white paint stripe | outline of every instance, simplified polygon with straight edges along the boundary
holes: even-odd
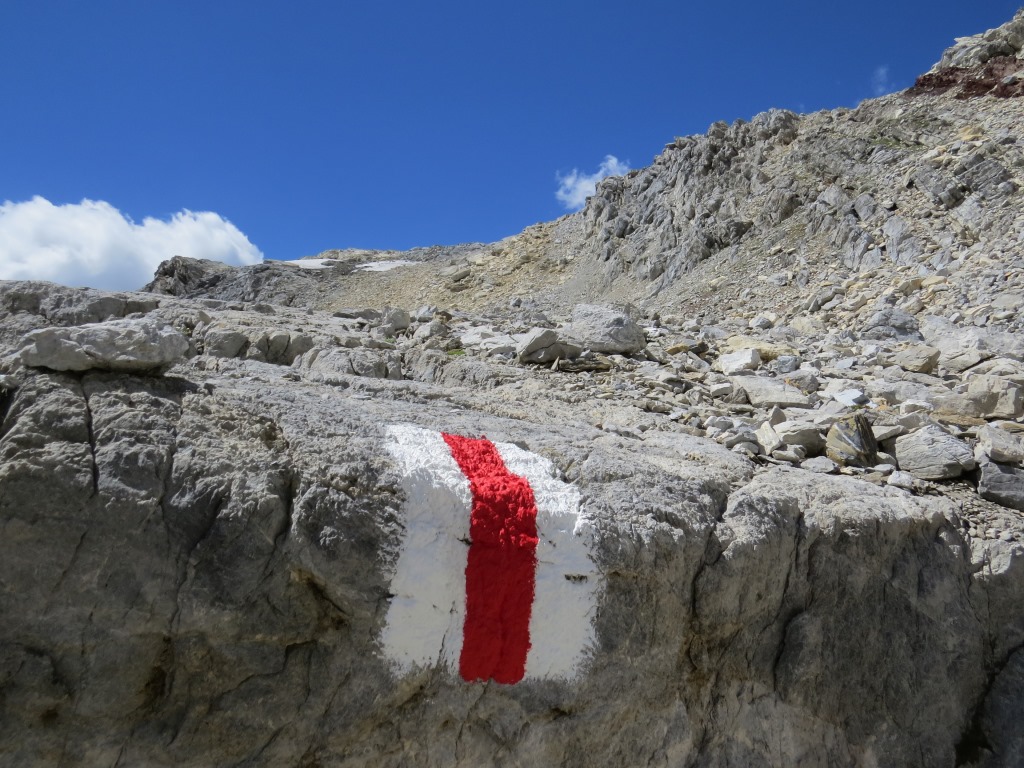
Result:
[[[407,500],[403,509],[405,532],[391,585],[394,596],[389,607],[382,639],[383,650],[404,672],[420,666],[441,664],[457,671],[461,651],[465,610],[465,573],[467,561],[471,503],[470,485],[453,458],[440,433],[406,425],[388,426],[386,448],[403,468],[402,486]]]
[[[554,466],[546,459],[508,443],[495,443],[509,471],[526,479],[533,489],[537,510],[538,547],[535,595],[530,624],[531,647],[527,657],[526,678],[574,677],[593,643],[594,623],[600,576],[590,554],[594,541],[594,525],[581,513],[579,492],[575,487],[558,479]]]

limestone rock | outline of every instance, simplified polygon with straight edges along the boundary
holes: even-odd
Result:
[[[345,383],[345,376],[354,376],[398,380],[403,378],[401,360],[395,353],[386,350],[334,348],[326,349],[314,348],[296,359],[292,365],[314,380],[329,383]]]
[[[189,340],[174,328],[147,319],[110,321],[83,326],[39,329],[28,334],[21,349],[21,361],[28,366],[63,371],[106,370],[110,371],[151,372],[162,370],[181,360],[189,351]]]
[[[249,341],[248,336],[240,330],[230,327],[212,327],[203,335],[203,353],[216,357],[232,358],[240,356],[248,345]]]
[[[632,354],[643,349],[647,342],[642,328],[625,313],[612,307],[584,304],[579,304],[573,307],[571,321],[566,330],[566,336],[585,349],[608,354]]]
[[[941,353],[939,349],[923,345],[912,345],[897,353],[894,358],[894,363],[907,371],[930,374],[935,370]]]
[[[897,438],[895,442],[895,453],[901,470],[908,472],[918,478],[926,480],[939,480],[957,477],[975,467],[975,460],[972,452],[963,442],[937,427],[930,426]]]
[[[991,762],[995,764],[1000,761],[1009,766],[1017,756],[1024,754],[1024,723],[1020,721],[1018,699],[1020,690],[1024,687],[1024,652],[1018,650],[1011,654],[1005,666],[1001,669],[987,693],[983,706],[980,720],[981,730],[994,758]]]
[[[1001,505],[1024,512],[1024,469],[994,462],[986,462],[981,465],[978,483],[978,493],[984,499],[995,502]]]
[[[382,311],[381,324],[389,330],[394,332],[403,331],[409,328],[411,324],[411,317],[409,312],[401,308],[387,307]]]
[[[784,375],[781,379],[787,384],[796,388],[804,394],[808,394],[819,391],[820,383],[818,376],[813,371],[806,369],[798,369]]]
[[[783,408],[798,407],[810,407],[811,402],[807,395],[790,385],[777,379],[771,379],[754,376],[734,376],[730,380],[736,388],[742,388],[746,393],[750,403],[757,407],[769,408],[776,406]]]
[[[730,336],[725,342],[724,348],[732,352],[756,351],[761,361],[773,361],[782,356],[795,357],[798,349],[789,344],[771,341],[763,338],[741,335]]]
[[[978,448],[982,455],[994,462],[1007,463],[1019,463],[1024,462],[1024,441],[1020,437],[1000,428],[988,425],[977,428]]]
[[[765,421],[756,432],[757,443],[762,447],[764,452],[770,454],[782,447],[784,443],[782,439],[775,430],[770,422]]]
[[[957,372],[962,372],[975,365],[994,356],[1001,356],[1016,360],[1024,360],[1024,339],[1020,335],[973,327],[959,327],[947,320],[939,317],[931,316],[924,320],[921,330],[927,343],[940,350],[940,364]]]
[[[1019,10],[1012,20],[1002,26],[979,34],[958,38],[955,45],[946,50],[930,72],[935,73],[952,68],[966,69],[984,64],[993,58],[1001,56],[1018,56],[1024,44],[1024,14]]]
[[[888,485],[907,490],[913,490],[918,484],[917,480],[911,473],[904,471],[898,470],[891,473],[886,481]]]
[[[414,331],[413,335],[414,341],[424,342],[433,339],[443,338],[448,335],[450,329],[443,320],[435,319],[421,325]]]
[[[798,446],[810,455],[814,455],[824,449],[826,442],[819,427],[815,423],[799,421],[785,421],[774,426],[775,433],[785,446],[792,447]]]
[[[1014,420],[1024,415],[1024,391],[1016,384],[997,376],[979,375],[973,375],[968,378],[967,395],[978,403],[979,415],[986,418]]]
[[[560,358],[575,358],[582,352],[576,345],[562,340],[554,330],[545,328],[535,328],[520,338],[516,347],[516,353],[520,362],[527,363],[542,363],[551,362]]]
[[[745,370],[754,370],[760,365],[761,359],[756,349],[747,349],[721,355],[717,361],[717,367],[723,373],[727,375],[732,375]]]
[[[460,341],[462,348],[477,347],[489,354],[514,354],[517,347],[517,342],[512,336],[498,331],[490,327],[475,327],[461,334]]]
[[[815,473],[824,474],[830,474],[836,472],[838,468],[838,464],[826,456],[818,456],[803,460],[800,464],[801,468]]]

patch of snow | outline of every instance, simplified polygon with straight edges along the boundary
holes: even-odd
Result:
[[[418,262],[407,260],[391,260],[387,261],[365,262],[355,266],[354,271],[381,272],[390,271],[397,268],[416,264]]]

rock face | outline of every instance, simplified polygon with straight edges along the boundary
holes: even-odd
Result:
[[[1021,99],[964,98],[963,77],[955,89],[906,93],[815,116],[776,112],[672,142],[650,168],[603,182],[584,211],[496,243],[390,252],[332,251],[305,265],[271,263],[236,269],[176,257],[162,266],[148,293],[109,293],[36,283],[0,283],[0,760],[3,765],[508,766],[1002,766],[1018,764],[1024,732],[1024,508],[1021,167]],[[983,69],[1019,50],[1017,20],[958,47],[935,72]]]
[[[79,763],[240,764],[481,765],[502,754],[522,765],[586,765],[596,748],[617,765],[660,750],[670,764],[712,765],[795,760],[821,764],[929,765],[950,763],[973,727],[993,728],[990,743],[1015,738],[1002,724],[1019,705],[995,671],[1024,636],[1024,593],[1017,536],[990,540],[967,537],[957,504],[858,479],[751,461],[749,449],[770,434],[720,418],[699,438],[678,430],[670,417],[651,410],[644,432],[628,426],[627,412],[610,407],[599,430],[585,416],[601,399],[554,397],[563,384],[592,374],[537,373],[510,358],[429,350],[411,326],[398,346],[378,340],[360,320],[302,311],[200,308],[193,301],[164,298],[145,319],[189,332],[195,349],[164,376],[96,370],[62,372],[24,366],[8,355],[0,432],[0,501],[4,623],[0,631],[5,761],[15,764]],[[585,640],[569,672],[495,685],[462,679],[458,658],[426,638],[405,633],[400,648],[426,644],[425,662],[402,666],[387,635],[395,605],[449,622],[449,606],[416,603],[395,580],[398,561],[417,543],[409,506],[434,497],[453,476],[395,458],[388,431],[404,424],[446,435],[486,436],[551,469],[530,481],[540,500],[556,480],[577,511],[566,534],[589,542],[557,583],[589,589],[597,607],[586,614]],[[308,337],[313,347],[289,364],[267,362],[259,346],[199,344],[215,328],[251,339]],[[776,450],[823,450],[824,432],[813,421],[791,422],[779,408],[764,414]],[[537,610],[557,629],[548,641],[540,624],[532,629],[540,650],[563,641],[567,609]],[[39,305],[58,290],[70,305],[92,294],[37,286]],[[43,315],[17,311],[11,321],[52,331]],[[657,392],[684,399],[691,391],[662,376]],[[467,550],[459,535],[442,533],[455,557]],[[5,284],[0,298],[27,294],[25,284]],[[987,714],[979,727],[972,713],[980,700]],[[429,581],[434,557],[414,582]]]
[[[173,328],[156,324],[146,320],[115,320],[103,323],[66,328],[46,328],[29,333],[21,350],[21,361],[28,366],[63,371],[107,370],[137,372],[163,369],[182,359],[190,347],[188,339]]]

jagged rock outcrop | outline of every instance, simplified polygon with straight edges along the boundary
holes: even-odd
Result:
[[[230,268],[175,257],[142,293],[111,293],[39,283],[0,283],[0,762],[13,765],[580,766],[1006,766],[1019,764],[1024,712],[1024,382],[1020,103],[953,89],[893,95],[850,109],[803,116],[778,111],[671,143],[651,167],[603,183],[584,211],[496,243],[396,252],[330,251],[307,263]],[[1017,43],[1020,14],[1003,29],[959,43],[934,72],[988,67]],[[505,652],[514,634],[525,661],[477,674]],[[533,606],[513,619],[501,612],[479,622],[479,604]],[[475,631],[497,645],[465,651]]]
[[[780,154],[797,137],[798,116],[788,111],[771,111],[755,117],[751,122],[715,123],[705,136],[676,139],[649,168],[601,181],[584,214],[584,249],[597,254],[610,278],[626,272],[644,281],[659,279],[661,284],[672,282],[710,256],[739,242],[761,217],[776,226],[786,219],[798,205],[800,191],[779,186],[763,197],[759,195],[767,179],[759,168],[768,154]]]

